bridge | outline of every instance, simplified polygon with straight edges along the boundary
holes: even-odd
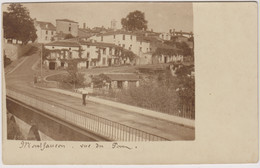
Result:
[[[32,83],[34,72],[31,67],[36,63],[39,58],[39,53],[37,52],[30,56],[11,73],[6,75],[6,89],[7,99],[32,109],[39,114],[46,115],[54,120],[60,121],[61,124],[67,124],[74,128],[75,131],[84,132],[91,136],[93,140],[100,141],[158,141],[181,140],[193,140],[195,137],[194,128],[187,127],[170,121],[155,117],[132,112],[128,110],[94,102],[88,101],[87,106],[82,106],[80,98],[56,92],[51,90],[35,87],[34,87]]]

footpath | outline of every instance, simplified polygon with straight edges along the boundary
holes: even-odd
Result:
[[[129,111],[130,112],[138,113],[143,115],[159,119],[178,124],[192,128],[195,128],[195,120],[188,119],[176,116],[166,114],[159,112],[154,111],[142,108],[129,105],[121,103],[103,99],[91,96],[87,96],[87,101],[91,101],[97,103],[107,105],[116,108]],[[79,93],[68,91],[56,88],[42,88],[41,86],[41,89],[44,89],[56,92],[67,95],[79,98],[82,98],[82,95]]]

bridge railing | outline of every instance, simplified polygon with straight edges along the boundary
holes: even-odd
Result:
[[[69,106],[59,104],[36,95],[8,88],[6,91],[8,96],[33,107],[62,120],[86,130],[104,137],[110,140],[123,141],[167,141],[168,139],[131,127],[127,126],[111,120],[102,117],[78,110]]]

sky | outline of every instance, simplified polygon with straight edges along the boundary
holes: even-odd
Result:
[[[137,10],[139,10],[145,13],[145,17],[148,22],[148,30],[152,29],[157,32],[169,32],[169,29],[174,29],[177,31],[181,30],[187,32],[193,31],[193,12],[192,3],[187,2],[181,3],[176,2],[172,3],[158,3],[152,2],[140,3],[106,2],[94,2],[90,3],[26,3],[22,4],[30,11],[30,16],[37,19],[39,21],[45,21],[50,22],[56,25],[56,19],[68,19],[73,20],[78,22],[81,29],[83,27],[83,23],[86,23],[86,26],[91,28],[103,26],[107,28],[111,26],[111,20],[115,19],[117,22],[117,28],[121,28],[121,18],[126,17],[128,13]],[[3,10],[6,11],[8,5],[4,3]]]

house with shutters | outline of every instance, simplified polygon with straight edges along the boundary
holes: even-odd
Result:
[[[126,64],[130,64],[134,59],[134,54],[131,52],[123,48],[113,44],[93,41],[80,41],[76,38],[72,39],[56,41],[49,43],[45,44],[45,49],[48,54],[47,55],[44,63],[49,69],[53,70],[59,68],[59,67],[64,68],[68,67],[68,63],[72,60],[76,60],[78,68],[86,68],[101,67],[119,65]]]
[[[35,19],[34,18],[34,23],[36,30],[37,37],[36,42],[41,43],[48,43],[54,40],[54,36],[56,35],[56,28],[52,23],[48,22],[38,21]]]
[[[111,43],[123,48],[132,52],[136,55],[135,64],[138,65],[150,64],[159,63],[166,63],[177,60],[182,62],[183,58],[183,57],[177,48],[164,44],[162,39],[160,38],[160,34],[152,32],[144,32],[146,31],[138,32],[130,32],[119,30],[117,31],[109,32],[105,33],[101,33],[97,35],[90,37],[90,39],[100,42]],[[165,54],[160,53],[156,56],[158,50],[162,51],[163,50],[167,50],[163,53]],[[167,51],[172,51],[170,52]]]

